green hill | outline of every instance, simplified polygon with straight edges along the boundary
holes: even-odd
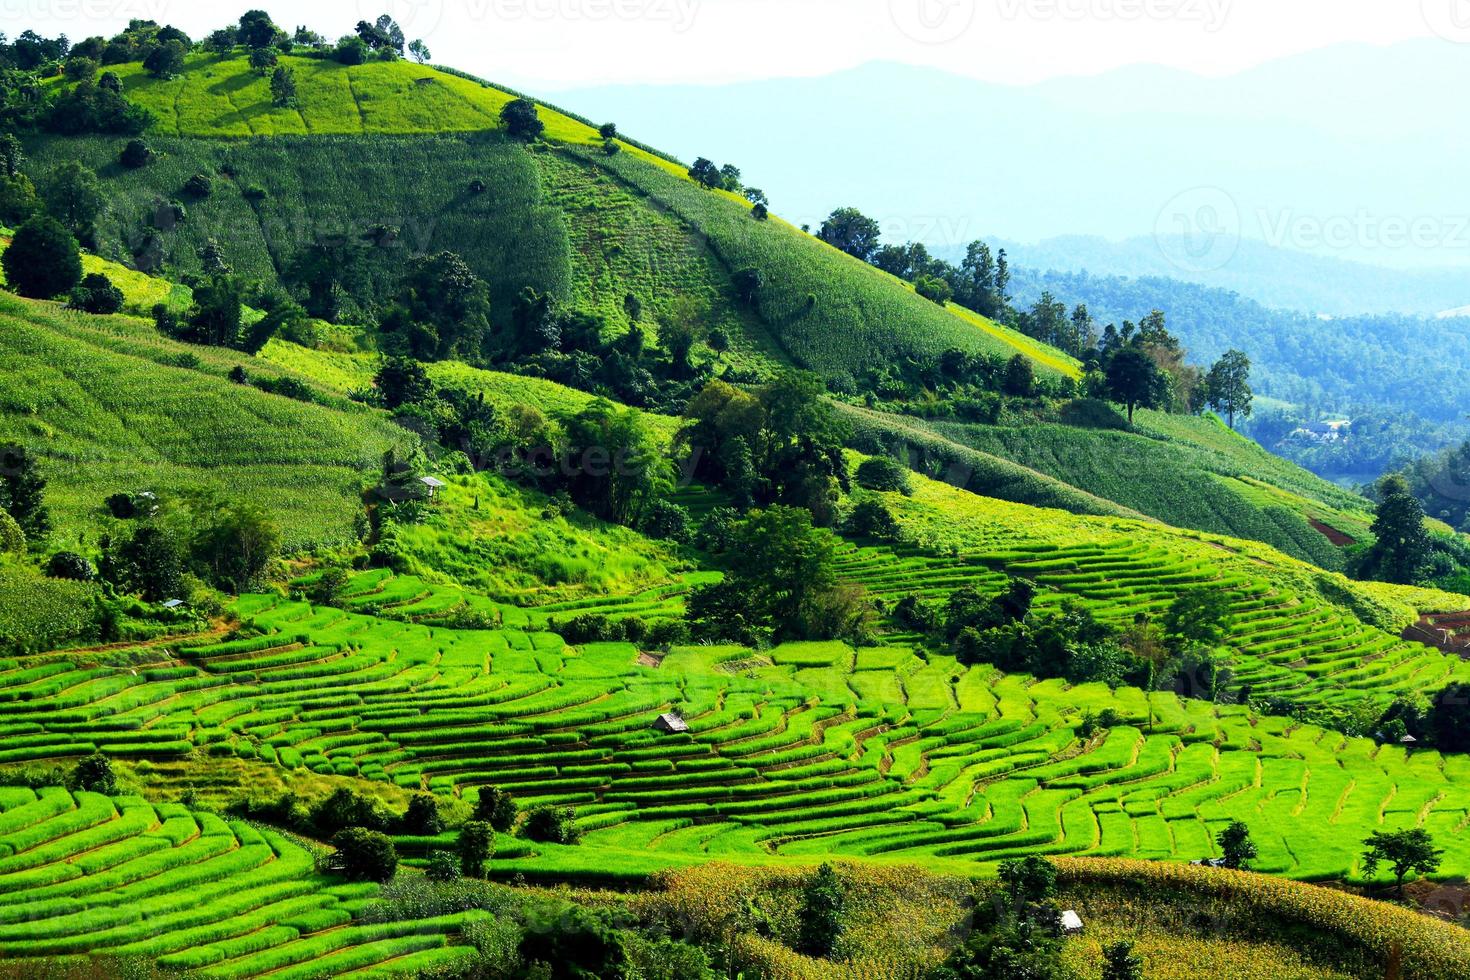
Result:
[[[61,527],[93,537],[104,521],[103,499],[114,493],[229,494],[271,510],[292,547],[350,540],[363,486],[371,478],[384,450],[413,438],[378,414],[334,398],[330,407],[268,393],[229,381],[227,375],[238,365],[264,377],[282,376],[285,372],[239,353],[178,343],[160,337],[151,322],[124,317],[92,317],[0,293],[0,354],[6,383],[0,387],[0,440],[19,441],[40,453],[53,487],[47,497]]]
[[[499,137],[499,110],[515,96],[489,84],[402,62],[345,66],[322,58],[282,58],[298,74],[299,108],[273,108],[267,81],[251,72],[245,58],[194,55],[178,79],[154,80],[138,66],[119,66],[126,94],[159,117],[156,141],[162,159],[135,172],[116,166],[117,140],[41,139],[32,144],[38,171],[77,157],[104,175],[113,205],[103,225],[104,254],[130,262],[149,231],[159,232],[166,267],[175,273],[198,270],[197,249],[213,236],[239,271],[258,276],[278,275],[316,238],[396,228],[393,256],[453,248],[494,287],[493,316],[508,318],[511,298],[526,284],[619,318],[625,295],[637,295],[656,313],[688,300],[727,330],[758,367],[791,360],[834,377],[952,348],[1034,358],[1040,373],[1077,375],[1072,359],[967,311],[945,310],[913,293],[912,288],[780,221],[754,222],[744,198],[695,186],[678,164],[621,140],[616,156],[604,155],[595,127],[542,105],[549,145],[530,155]],[[189,217],[164,231],[154,227],[159,204],[181,197],[184,180],[198,172],[216,177],[217,189],[205,200],[184,200]],[[766,284],[753,310],[741,310],[730,276],[746,267],[760,270]],[[354,294],[369,306],[382,296],[379,254]],[[475,179],[487,186],[481,195],[468,190]],[[244,197],[254,187],[267,195]]]

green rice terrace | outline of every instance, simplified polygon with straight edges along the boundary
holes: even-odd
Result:
[[[0,980],[314,978],[910,980],[1126,980],[1200,977],[1353,980],[1470,976],[1470,537],[1432,518],[1400,474],[1354,490],[1317,478],[1231,429],[1252,398],[1246,352],[1196,365],[1157,309],[1123,328],[1011,306],[1004,255],[976,240],[958,263],[889,240],[855,207],[837,207],[818,230],[794,227],[737,166],[681,162],[617,130],[445,67],[387,15],[334,42],[253,11],[202,41],[142,19],[110,38],[0,40]]]

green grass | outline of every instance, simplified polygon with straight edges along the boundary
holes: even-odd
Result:
[[[409,438],[378,414],[344,402],[332,408],[268,394],[229,382],[226,376],[235,365],[246,365],[252,373],[275,374],[279,370],[229,350],[193,347],[160,338],[150,322],[120,316],[98,317],[62,310],[58,306],[0,295],[0,359],[5,365],[5,385],[0,391],[0,439],[20,441],[40,454],[50,485],[47,500],[61,528],[94,538],[104,519],[103,500],[112,493],[149,490],[170,495],[209,491],[251,500],[273,512],[291,546],[348,539],[360,504],[360,489],[386,448]]]

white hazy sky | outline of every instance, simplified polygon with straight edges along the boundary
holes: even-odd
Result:
[[[423,37],[437,61],[541,91],[611,82],[720,82],[768,77],[825,74],[877,59],[924,65],[991,81],[1022,84],[1062,75],[1091,74],[1130,64],[1161,64],[1207,74],[1228,74],[1279,57],[1343,42],[1382,44],[1435,35],[1470,41],[1470,0],[317,0],[260,4],[286,27],[302,23],[332,37],[349,32],[356,21],[389,11],[411,37]],[[133,17],[173,23],[196,37],[239,16],[247,0],[0,0],[0,28],[13,36],[29,26],[45,34],[64,32],[71,38],[113,33]]]

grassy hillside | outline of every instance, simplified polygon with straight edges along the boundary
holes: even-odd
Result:
[[[728,277],[745,267],[759,268],[767,284],[754,314],[721,312],[743,348],[778,360],[788,358],[830,375],[855,373],[919,353],[936,354],[950,348],[1032,356],[1043,374],[1077,374],[1072,359],[965,311],[945,310],[915,295],[910,287],[778,220],[755,222],[743,197],[696,187],[681,166],[626,141],[616,156],[604,156],[595,128],[546,106],[540,109],[555,158],[539,168],[544,202],[565,212],[561,221],[549,220],[524,182],[530,157],[487,137],[380,142],[372,152],[345,155],[338,140],[219,142],[219,137],[346,136],[379,138],[409,134],[484,134],[499,128],[498,111],[515,96],[493,86],[404,61],[346,67],[327,59],[284,57],[296,73],[301,105],[293,109],[272,107],[267,81],[251,72],[244,57],[192,56],[180,78],[157,81],[135,65],[120,68],[128,97],[158,115],[160,135],[212,138],[201,142],[161,140],[164,163],[128,175],[106,166],[105,175],[123,185],[126,204],[111,215],[108,239],[115,254],[193,172],[233,171],[233,192],[213,196],[170,237],[169,259],[182,269],[196,267],[191,253],[210,235],[241,253],[240,270],[264,275],[324,229],[362,234],[380,223],[400,228],[411,251],[452,246],[499,289],[502,318],[516,279],[614,312],[627,291],[645,291],[655,310],[687,294],[695,301],[734,295]],[[588,230],[582,217],[589,206],[624,210],[627,220]],[[44,166],[71,156],[78,141],[63,140],[36,150]],[[111,161],[117,146],[100,141],[81,151],[94,168]],[[252,185],[274,192],[255,207],[230,198]],[[466,201],[468,183],[479,177],[492,187],[481,202]],[[491,240],[516,243],[511,253],[491,253]],[[656,267],[650,270],[648,229],[654,229]],[[560,239],[571,226],[574,249]]]
[[[186,345],[160,338],[151,322],[124,317],[93,317],[0,293],[0,359],[5,365],[5,384],[0,387],[0,439],[22,441],[40,454],[51,485],[47,500],[63,528],[94,534],[102,519],[104,498],[113,493],[149,490],[161,493],[226,492],[269,508],[292,546],[348,538],[360,506],[360,490],[388,447],[412,438],[377,414],[338,399],[333,407],[302,402],[231,383],[226,376],[237,364],[268,376],[281,371],[234,352]]]
[[[1346,560],[1334,537],[1364,541],[1371,518],[1367,501],[1308,474],[1227,429],[1215,419],[1141,412],[1135,429],[1126,429],[1117,413],[1102,404],[1074,404],[1073,424],[1043,423],[998,426],[936,421],[928,426],[950,441],[1017,462],[1085,491],[1177,526],[1259,540],[1328,569],[1342,570]]]

